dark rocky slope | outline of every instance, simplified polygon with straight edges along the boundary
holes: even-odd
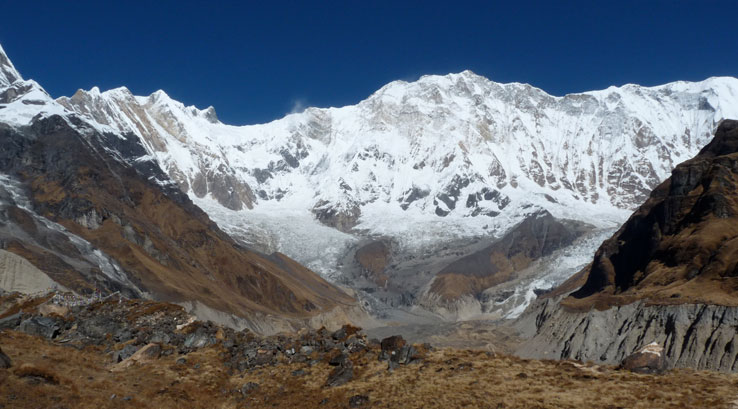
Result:
[[[310,316],[342,304],[352,304],[352,299],[307,269],[280,254],[265,256],[238,245],[224,233],[170,181],[154,162],[139,160],[146,153],[136,137],[121,138],[117,135],[102,135],[59,115],[37,120],[26,129],[0,128],[0,173],[11,175],[25,186],[34,213],[63,226],[114,258],[137,288],[162,300],[175,301],[198,300],[215,309],[243,316],[251,312],[297,317]],[[45,248],[8,238],[3,245],[7,250],[22,255],[50,274],[52,279],[74,291],[85,292],[95,288],[110,291],[122,289],[95,280],[99,273],[81,277],[74,269],[66,268]],[[33,232],[38,226],[29,216],[30,210],[13,207],[15,221],[26,218],[26,232],[38,238]],[[60,244],[51,242],[46,247],[58,248]]]
[[[531,338],[519,351],[522,355],[616,362],[644,345],[654,341],[664,345],[668,366],[738,371],[738,132],[738,121],[724,121],[719,127],[713,140],[694,158],[677,166],[669,179],[660,185],[615,235],[600,247],[591,266],[581,272],[550,297],[537,303],[517,322]],[[562,299],[570,290],[576,290]]]

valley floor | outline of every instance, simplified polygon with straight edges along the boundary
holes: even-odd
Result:
[[[573,361],[535,361],[481,351],[442,349],[429,351],[421,361],[388,370],[388,362],[377,360],[378,350],[373,348],[353,357],[354,379],[341,386],[324,387],[332,368],[327,361],[301,363],[284,361],[238,373],[224,365],[225,349],[219,344],[193,351],[186,355],[172,354],[148,362],[114,370],[110,357],[101,347],[89,346],[79,349],[54,341],[11,330],[0,331],[0,346],[13,362],[9,369],[0,369],[0,408],[249,408],[253,407],[312,408],[376,407],[381,408],[624,408],[738,408],[738,375],[675,369],[662,375],[643,375],[617,370],[612,367],[583,365]]]

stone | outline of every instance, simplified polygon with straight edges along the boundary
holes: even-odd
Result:
[[[382,351],[388,351],[388,352],[400,350],[406,343],[402,336],[398,335],[383,338],[380,344]]]
[[[624,359],[620,367],[622,369],[638,373],[649,374],[655,374],[662,373],[666,370],[667,366],[663,348],[658,343],[654,342],[645,346]]]
[[[408,364],[413,361],[417,359],[417,351],[413,346],[406,345],[401,348],[399,352],[393,356],[391,360],[403,365]]]
[[[0,319],[0,330],[5,329],[14,329],[20,324],[22,317],[21,312],[14,314],[4,318]]]
[[[354,375],[352,366],[338,366],[330,373],[327,380],[325,384],[326,387],[333,387],[343,385],[352,380]]]
[[[184,342],[184,346],[187,348],[201,348],[215,343],[214,337],[210,337],[203,328],[199,328],[198,330],[187,336]]]
[[[0,369],[6,369],[11,367],[12,365],[10,358],[0,349]]]
[[[302,369],[300,369],[298,370],[292,371],[292,376],[302,376],[306,375],[306,371]]]
[[[79,330],[86,336],[95,340],[103,339],[108,334],[116,334],[119,330],[118,324],[104,317],[96,317],[91,319],[85,320],[79,325]]]
[[[338,330],[333,333],[332,336],[333,339],[339,341],[345,339],[347,336],[347,330],[345,326]]]
[[[354,408],[364,407],[365,406],[369,404],[370,400],[368,396],[364,395],[353,395],[349,400],[349,407]]]
[[[329,361],[329,365],[333,366],[337,366],[346,365],[347,362],[350,362],[349,358],[346,354],[342,353],[339,353],[332,357]]]
[[[245,397],[249,395],[252,392],[259,389],[260,385],[257,383],[251,382],[247,382],[249,383],[244,384],[240,389],[241,394]]]
[[[51,339],[56,337],[59,333],[60,327],[55,319],[48,317],[35,316],[21,322],[18,329],[21,331],[31,335],[42,336]]]
[[[151,343],[139,349],[134,353],[128,357],[116,364],[112,371],[118,371],[136,364],[144,364],[152,361],[158,359],[161,353],[161,345]],[[132,347],[135,349],[131,344],[123,348]],[[120,350],[117,358],[121,358]]]
[[[138,349],[134,345],[128,344],[121,349],[115,352],[113,356],[113,360],[116,364],[130,357],[137,352]]]
[[[151,336],[150,341],[152,343],[169,344],[171,339],[171,337],[167,334],[161,331],[157,331]]]

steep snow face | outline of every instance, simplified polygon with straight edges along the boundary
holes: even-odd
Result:
[[[320,219],[344,230],[354,226],[362,216],[375,210],[427,214],[437,216],[497,216],[518,193],[548,195],[552,201],[631,209],[642,202],[654,186],[666,177],[675,164],[692,156],[707,142],[718,120],[738,115],[738,79],[715,77],[699,83],[680,82],[649,88],[632,85],[556,98],[526,84],[498,84],[467,71],[445,76],[426,76],[413,83],[392,82],[354,107],[311,109],[265,125],[234,127],[219,123],[212,108],[202,111],[174,101],[160,91],[148,97],[135,97],[123,88],[101,93],[96,89],[58,100],[63,106],[123,132],[134,132],[147,141],[152,152],[182,188],[197,197],[211,196],[227,208],[238,209],[276,200],[284,207],[313,209]]]
[[[0,87],[6,87],[18,80],[22,80],[22,78],[12,63],[7,56],[1,45],[0,45]]]
[[[42,117],[54,114],[70,114],[61,105],[57,104],[39,84],[32,80],[24,80],[14,66],[0,45],[0,122],[6,123],[13,126],[20,126],[29,124],[34,117],[38,116]]]

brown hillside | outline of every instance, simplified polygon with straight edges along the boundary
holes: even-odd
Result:
[[[642,300],[658,304],[703,303],[738,306],[738,121],[726,120],[719,127],[713,140],[696,157],[677,166],[670,177],[653,191],[647,202],[639,208],[612,238],[604,242],[596,253],[591,268],[585,272],[586,280],[581,288],[563,302],[564,306],[587,309],[593,306],[602,309]]]
[[[341,304],[353,304],[354,300],[307,269],[283,255],[265,256],[240,246],[218,228],[209,218],[175,187],[158,183],[153,178],[167,179],[158,167],[150,162],[126,164],[125,160],[116,160],[116,156],[137,158],[146,153],[134,137],[124,140],[115,135],[84,135],[59,116],[35,121],[30,129],[19,131],[7,128],[0,129],[0,171],[16,176],[24,181],[37,213],[64,226],[114,258],[138,287],[165,301],[199,300],[213,308],[243,316],[251,312],[271,313],[291,317],[304,317],[325,311]],[[62,285],[83,292],[99,286],[80,274],[44,248],[17,241],[6,243],[7,249],[30,260]],[[20,221],[24,215],[20,213],[15,218]],[[117,288],[110,286],[104,290],[112,291]],[[110,152],[111,145],[118,152]]]

